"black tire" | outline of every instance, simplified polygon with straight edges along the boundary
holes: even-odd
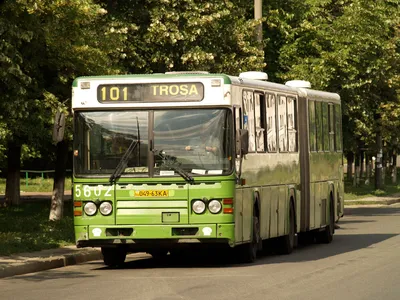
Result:
[[[298,234],[298,243],[303,246],[313,244],[315,240],[315,236],[314,232],[310,231],[306,232],[302,232]]]
[[[103,247],[101,249],[103,257],[104,264],[111,267],[115,267],[122,266],[124,263],[126,258],[127,252],[124,248],[120,247],[113,248]]]
[[[166,259],[168,254],[168,250],[157,250],[148,252],[151,256],[152,254],[153,259],[161,261]]]
[[[287,235],[280,237],[277,239],[276,248],[278,254],[284,254],[286,255],[292,253],[294,248],[295,248],[296,243],[295,222],[295,213],[294,208],[292,202],[290,203],[289,216],[289,232]]]
[[[316,236],[316,241],[319,243],[323,243],[328,244],[332,242],[335,229],[334,210],[333,201],[332,197],[330,200],[329,215],[329,222],[327,226],[325,227],[323,231],[317,233]]]
[[[252,238],[251,242],[243,245],[239,246],[239,256],[240,262],[247,263],[253,263],[256,259],[257,257],[257,253],[260,248],[261,243],[260,228],[259,220],[258,216],[253,216],[253,223]]]

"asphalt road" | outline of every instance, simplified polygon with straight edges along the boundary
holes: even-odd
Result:
[[[329,245],[312,245],[300,248],[288,256],[267,255],[260,258],[254,265],[228,265],[216,262],[209,263],[205,261],[180,263],[168,261],[160,265],[149,256],[129,257],[128,261],[123,269],[108,269],[99,261],[42,272],[7,278],[0,280],[0,299],[116,299],[164,300],[183,299],[253,299],[308,299],[338,299],[387,300],[400,298],[400,204],[384,207],[369,207],[347,209],[347,215],[340,223],[341,228],[337,229],[333,243]]]

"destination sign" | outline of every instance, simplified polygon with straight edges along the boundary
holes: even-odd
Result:
[[[97,89],[97,100],[102,103],[107,102],[156,102],[189,101],[201,101],[204,96],[204,87],[202,83],[156,83],[134,84],[107,84],[99,85]]]

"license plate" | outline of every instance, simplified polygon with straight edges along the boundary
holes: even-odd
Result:
[[[168,197],[169,195],[169,194],[168,190],[144,190],[142,191],[135,191],[135,197]]]

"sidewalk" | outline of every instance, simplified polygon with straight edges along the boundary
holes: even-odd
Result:
[[[383,197],[369,197],[360,199],[350,200],[346,200],[345,198],[344,204],[345,202],[345,206],[360,205],[389,205],[397,203],[400,203],[400,193],[397,193],[392,195]]]
[[[45,250],[29,253],[24,253],[7,256],[0,256],[0,278],[42,271],[86,262],[94,260],[102,260],[102,255],[100,249],[88,248],[78,249],[74,246],[70,246],[61,248]]]
[[[98,248],[88,248],[78,249],[74,246],[71,246],[62,248],[46,250],[36,252],[19,254],[8,256],[0,256],[0,278],[8,277],[18,275],[47,270],[86,262],[96,260],[102,260],[102,254]],[[396,203],[400,203],[400,193],[385,197],[374,197],[355,200],[345,200],[345,207],[351,207],[357,205],[388,205]],[[21,197],[22,201],[50,200],[52,193],[21,193]],[[71,200],[71,192],[66,190],[64,200]],[[1,199],[5,195],[0,195]]]

